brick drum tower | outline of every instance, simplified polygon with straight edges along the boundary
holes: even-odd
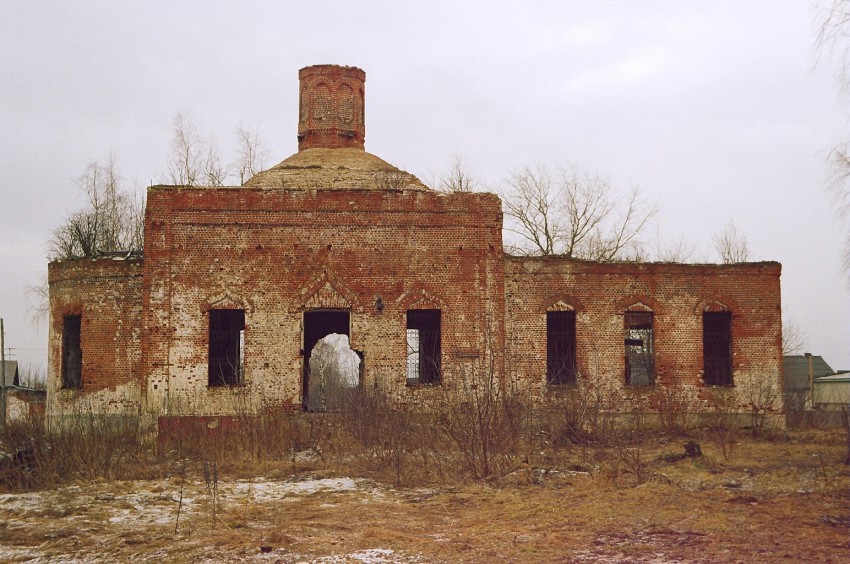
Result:
[[[355,148],[363,150],[365,137],[364,108],[364,94],[365,72],[357,67],[330,65],[318,65],[302,68],[299,72],[300,88],[298,137],[299,151],[312,148]]]

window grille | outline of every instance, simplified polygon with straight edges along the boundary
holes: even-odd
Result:
[[[625,384],[632,386],[645,386],[654,384],[654,346],[653,323],[653,313],[648,311],[626,311],[624,317],[625,341]]]
[[[576,384],[576,317],[574,311],[549,311],[546,316],[547,322],[547,383],[553,385]]]
[[[703,358],[704,368],[703,377],[705,384],[717,386],[733,386],[732,351],[731,312],[703,312]]]
[[[439,384],[441,379],[441,311],[437,309],[427,310],[408,310],[407,315],[406,337],[407,345],[407,357],[406,372],[408,385],[425,384]]]

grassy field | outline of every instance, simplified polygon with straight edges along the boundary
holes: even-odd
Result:
[[[766,433],[757,438],[742,434],[722,440],[708,431],[694,431],[685,438],[657,432],[628,443],[539,445],[521,451],[510,468],[483,479],[457,474],[440,479],[407,470],[402,481],[394,470],[363,463],[361,458],[303,450],[286,460],[260,459],[243,460],[159,459],[143,470],[147,479],[83,478],[0,494],[0,561],[313,562],[830,562],[845,562],[850,554],[850,476],[843,462],[847,452],[845,435],[838,431],[790,430]],[[700,444],[703,456],[685,457],[683,444],[689,440]]]

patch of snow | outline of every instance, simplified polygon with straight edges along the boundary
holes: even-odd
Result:
[[[78,532],[95,531],[104,526],[120,531],[124,527],[165,527],[172,531],[176,523],[178,506],[180,499],[180,483],[174,479],[153,481],[131,481],[87,484],[83,487],[76,485],[41,491],[15,494],[0,494],[0,506],[2,510],[2,525],[8,533],[40,523],[45,527],[43,538],[49,545],[66,536],[69,528]],[[385,495],[381,486],[367,480],[342,477],[291,481],[259,479],[237,481],[221,480],[218,484],[218,496],[224,506],[233,503],[270,504],[292,501],[304,496],[354,492],[366,495],[363,503]],[[86,557],[79,561],[79,553],[52,554],[48,557],[36,547],[22,547],[4,544],[0,538],[0,561],[27,561],[36,563],[53,561],[72,562],[109,562],[111,557],[100,558],[96,548],[87,547]],[[179,520],[181,533],[206,514],[209,500],[204,481],[187,479],[183,487],[183,496]],[[338,555],[312,560],[307,556],[286,552],[284,561],[347,562],[379,563],[388,562],[417,562],[421,561],[384,549],[377,548],[345,555]],[[275,561],[283,555],[277,550],[271,554],[267,553],[252,555],[248,560]],[[209,562],[244,562],[246,554],[234,559],[225,554]],[[326,505],[333,505],[333,499],[328,499]]]
[[[238,481],[234,488],[234,493],[238,495],[251,495],[255,501],[279,500],[289,495],[309,495],[321,492],[343,492],[359,490],[367,481],[348,478],[327,478],[323,479],[310,479],[296,482],[284,481],[279,482],[267,481]]]
[[[308,560],[298,560],[298,564],[347,564],[353,562],[357,562],[365,564],[411,563],[423,562],[419,557],[411,556],[396,552],[390,549],[377,548],[373,548],[342,555],[331,555]]]

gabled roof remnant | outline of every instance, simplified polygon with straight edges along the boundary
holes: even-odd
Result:
[[[808,390],[810,377],[809,370],[809,359],[811,359],[812,371],[811,377],[815,379],[826,376],[830,376],[836,373],[826,362],[821,356],[809,355],[787,355],[783,357],[783,369],[785,381],[785,387],[786,391],[795,389],[800,390]]]

